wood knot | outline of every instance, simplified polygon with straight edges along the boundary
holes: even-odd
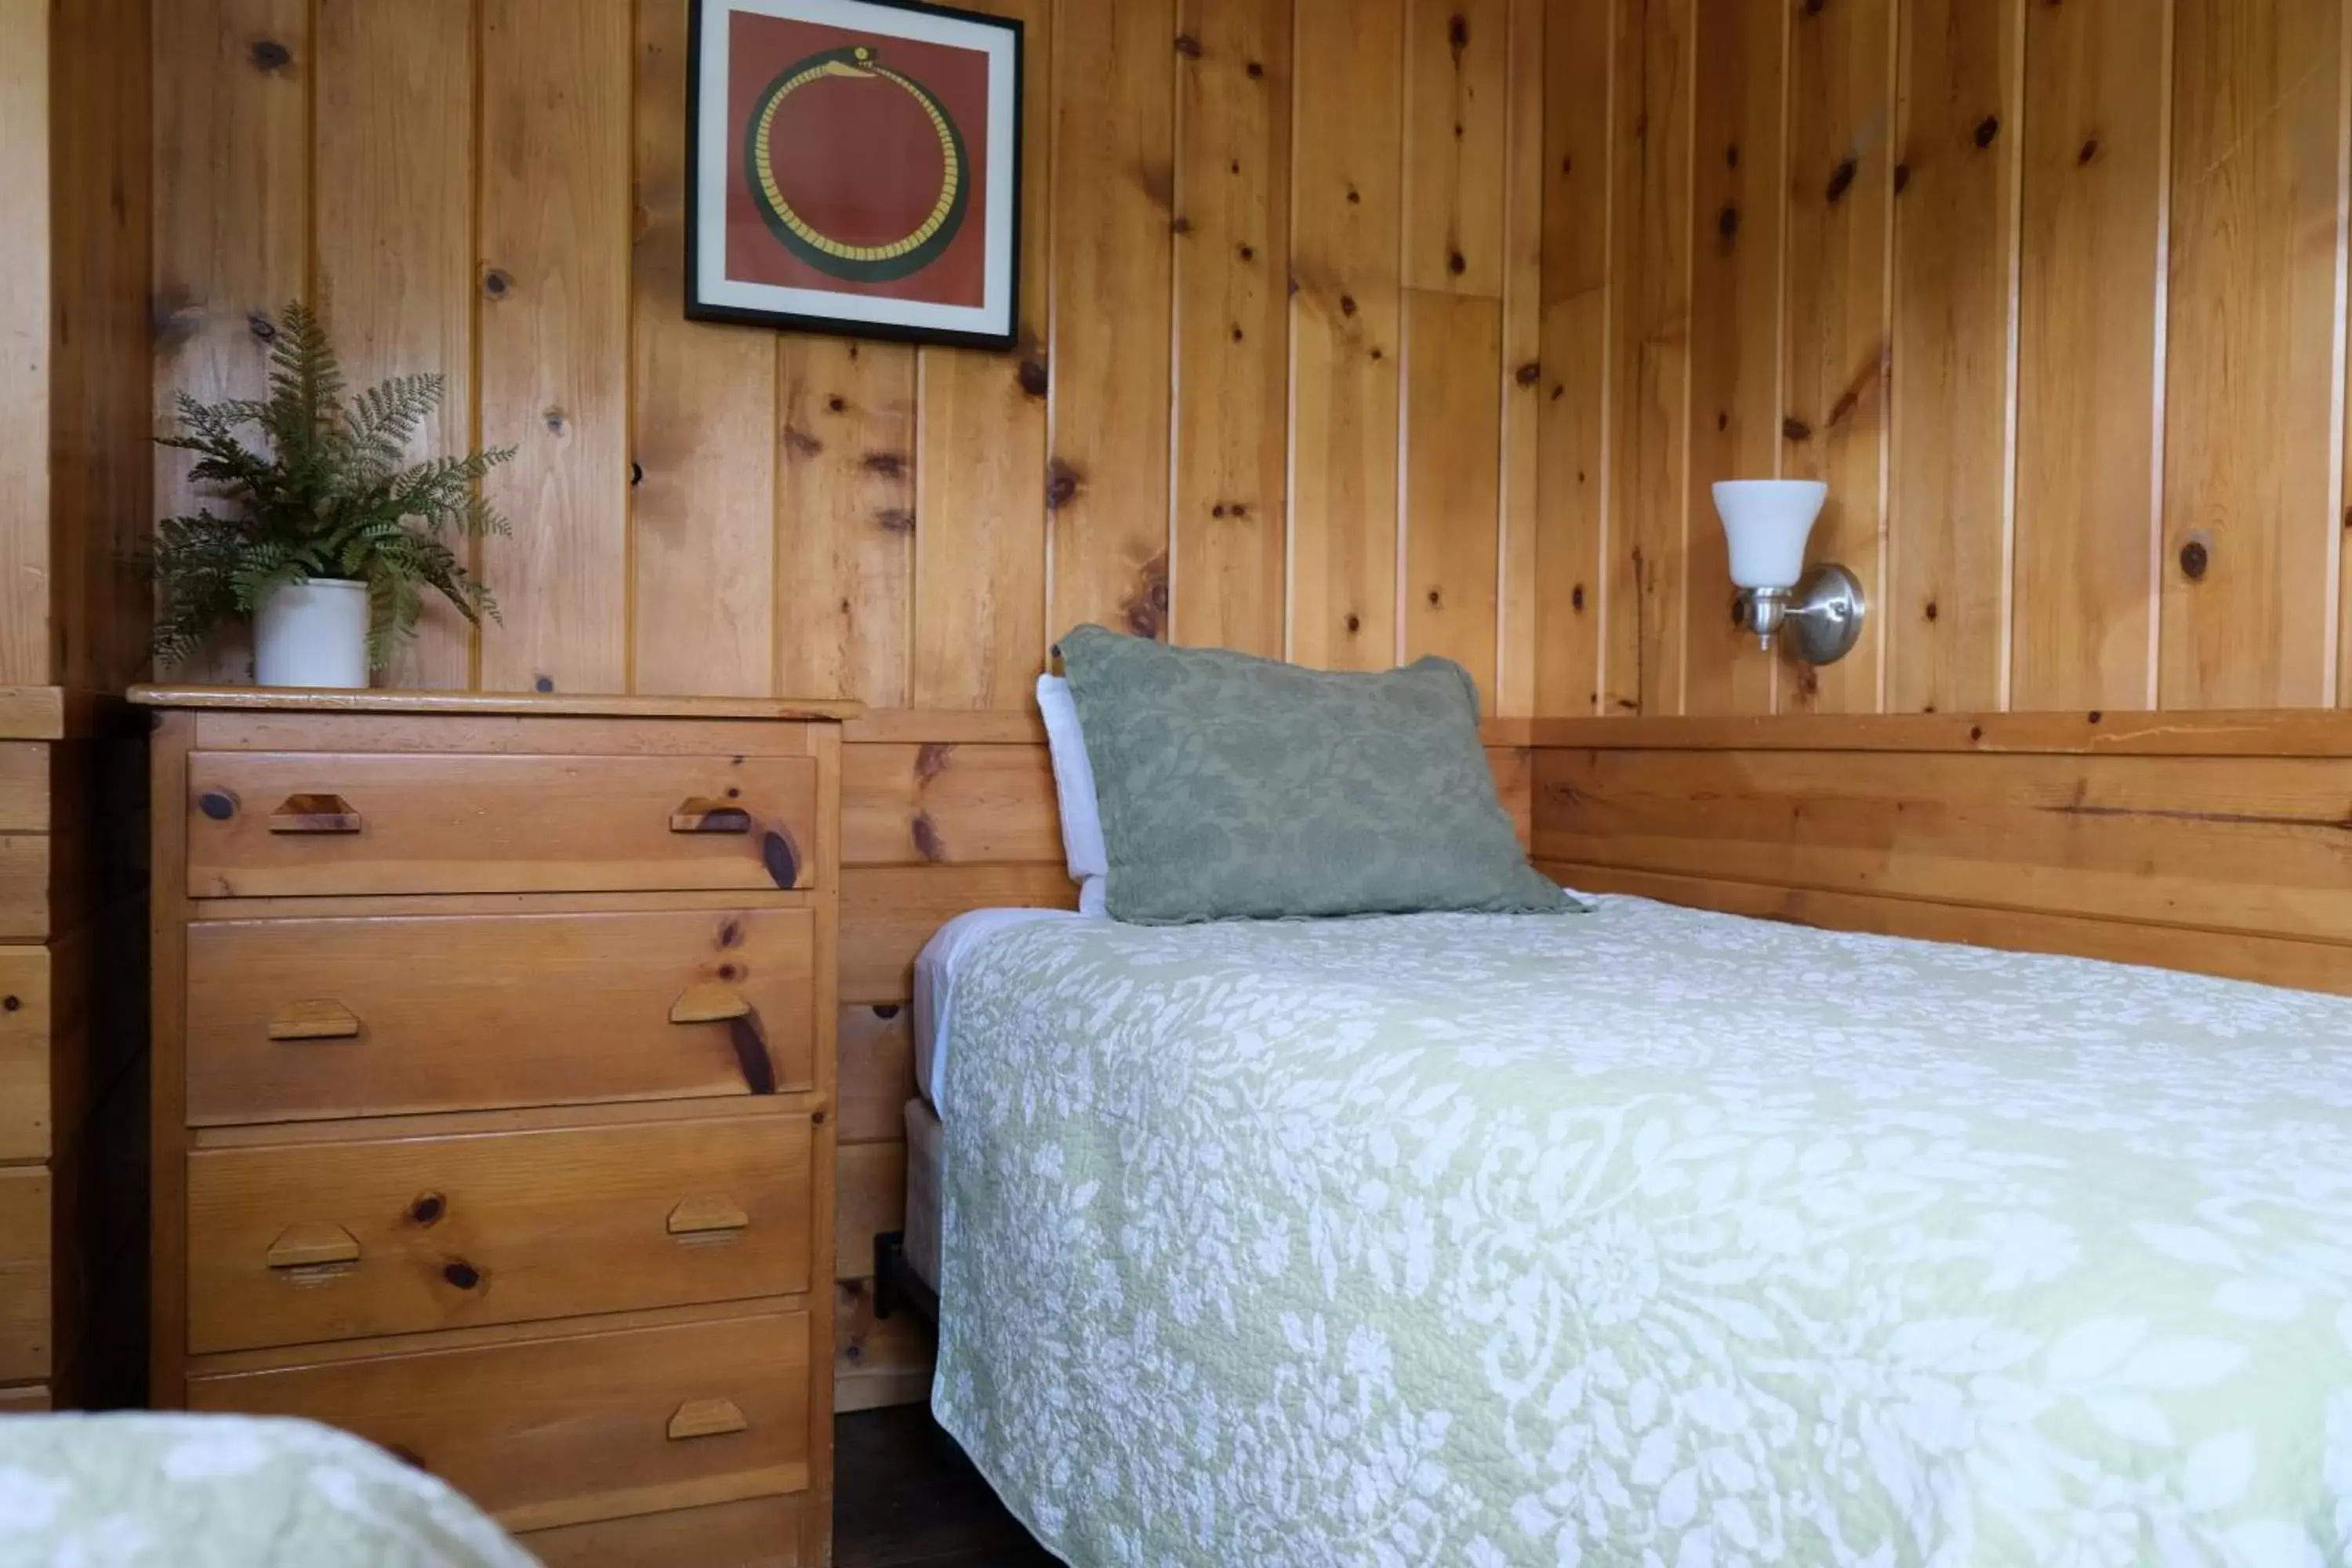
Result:
[[[444,1279],[451,1285],[460,1289],[470,1290],[478,1288],[481,1283],[482,1276],[477,1268],[463,1260],[454,1260],[445,1265],[442,1271]]]
[[[927,811],[918,809],[910,819],[910,838],[915,850],[925,862],[937,863],[947,859],[947,848],[935,823]]]
[[[1938,619],[1939,612],[1937,604],[1934,601],[1928,601],[1925,606],[1924,613],[1925,618],[1929,622],[1935,622]]]
[[[446,1201],[443,1194],[437,1192],[425,1192],[413,1200],[408,1211],[408,1217],[417,1224],[429,1226],[438,1222],[446,1214]]]
[[[1448,260],[1448,268],[1453,275],[1459,276],[1466,272],[1466,258],[1461,251],[1455,250],[1450,253]]]
[[[1171,232],[1178,237],[1189,236],[1193,230],[1193,226],[1188,216],[1180,215],[1173,218],[1171,225]]]
[[[1069,504],[1078,497],[1083,488],[1082,479],[1078,472],[1064,459],[1055,458],[1049,462],[1046,498],[1049,511],[1057,511]]]
[[[1440,590],[1433,588],[1426,593],[1426,603],[1433,607],[1437,607],[1441,605],[1441,594]]]
[[[542,417],[544,426],[550,434],[560,437],[565,433],[568,422],[567,416],[560,409],[551,409],[545,412]]]
[[[250,334],[258,341],[265,343],[273,343],[278,335],[277,324],[265,313],[256,311],[248,315],[247,322]]]
[[[1580,614],[1585,608],[1586,593],[1584,586],[1580,584],[1572,587],[1570,597],[1571,610]]]
[[[1197,59],[1202,57],[1203,49],[1198,39],[1188,34],[1179,34],[1174,40],[1174,50],[1184,58]]]
[[[1245,261],[1255,259],[1255,252],[1254,247],[1244,243],[1237,247],[1240,258]]]
[[[1843,198],[1851,187],[1858,171],[1855,158],[1848,157],[1838,163],[1832,171],[1827,184],[1825,194],[1827,201],[1833,205]]]
[[[1532,361],[1521,364],[1515,373],[1514,378],[1517,384],[1522,387],[1532,387],[1538,385],[1540,380],[1540,363]]]
[[[629,482],[632,488],[641,487],[645,479],[645,472],[642,463],[632,459],[629,473]]]
[[[1793,416],[1785,416],[1782,422],[1781,432],[1786,440],[1801,442],[1810,439],[1812,433],[1811,427],[1807,423]]]
[[[1896,195],[1902,195],[1906,188],[1910,175],[1910,172],[1907,163],[1898,163],[1895,168],[1893,175],[1893,189]]]
[[[804,458],[816,457],[824,450],[823,442],[807,432],[788,423],[783,428],[782,437],[787,452],[792,456]]]
[[[0,1000],[0,1009],[11,1013],[21,1010],[23,1004],[21,999],[18,995],[12,994]]]
[[[1231,328],[1230,332],[1231,340],[1235,342],[1243,342],[1244,338],[1244,330],[1237,324]]]
[[[1265,74],[1263,63],[1256,60],[1250,60],[1245,65],[1245,74],[1252,79],[1262,79]]]
[[[2103,710],[2090,710],[2087,716],[2087,721],[2094,725],[2099,724],[2103,720]]]
[[[761,846],[762,862],[774,886],[782,889],[791,889],[797,884],[800,863],[799,854],[790,836],[780,829],[772,829],[763,836]]]
[[[1727,244],[1735,240],[1741,226],[1741,216],[1739,209],[1736,204],[1727,203],[1718,213],[1717,226],[1719,237]]]
[[[1993,144],[2000,132],[2000,121],[1997,116],[1988,114],[1978,121],[1972,132],[1972,142],[1978,149],[1988,149]]]
[[[1352,317],[1357,313],[1358,306],[1352,295],[1344,294],[1339,298],[1339,304],[1343,316]]]
[[[949,764],[955,747],[950,743],[932,742],[923,743],[919,749],[915,764],[915,773],[919,784],[926,784],[944,772]]]
[[[2095,160],[2100,151],[2100,142],[2095,137],[2084,141],[2078,152],[2076,160],[2078,166],[2087,165]]]
[[[556,689],[555,683],[551,678],[541,673],[534,678],[533,689],[540,694],[551,694]]]
[[[198,805],[204,816],[212,821],[226,822],[236,815],[239,804],[234,794],[225,790],[208,788],[198,795]]]
[[[844,398],[836,395],[828,396],[825,405],[828,411],[836,414],[845,412],[847,405]]]
[[[866,453],[861,458],[860,466],[866,472],[882,478],[896,479],[904,478],[909,466],[904,455],[896,452],[877,451]]]
[[[2183,574],[2191,581],[2202,580],[2209,569],[2210,558],[2207,545],[2198,541],[2192,540],[2183,545],[2179,555],[2179,563]]]
[[[493,299],[503,299],[509,291],[513,284],[509,275],[500,269],[493,268],[486,271],[483,280],[484,292]]]
[[[248,59],[255,68],[267,72],[275,72],[284,69],[292,62],[291,49],[278,40],[265,38],[255,41],[248,49]]]
[[[1361,199],[1360,192],[1352,186],[1346,192],[1346,200],[1350,205],[1360,205]]]
[[[1042,398],[1047,393],[1049,382],[1045,364],[1034,359],[1023,359],[1016,369],[1016,381],[1023,393],[1028,396]]]
[[[1726,146],[1725,160],[1727,168],[1736,169],[1739,167],[1740,160],[1740,148],[1736,142]]]
[[[740,919],[730,917],[722,922],[718,934],[719,945],[723,949],[731,948],[740,945],[743,940],[743,931]]]
[[[1466,18],[1462,13],[1456,12],[1450,17],[1448,26],[1448,38],[1450,48],[1457,55],[1467,47],[1470,38],[1469,27]]]
[[[1969,734],[1969,740],[1974,742],[1982,741],[1984,731],[1980,725],[1971,725]]]
[[[916,515],[911,510],[901,508],[886,508],[876,511],[873,521],[886,532],[902,535],[914,533],[916,527]]]
[[[1360,630],[1360,617],[1357,615],[1352,613],[1346,616],[1344,622],[1345,630],[1350,635],[1358,634]]]

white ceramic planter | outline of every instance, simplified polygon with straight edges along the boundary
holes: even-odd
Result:
[[[257,682],[265,686],[363,689],[371,682],[366,647],[371,615],[366,584],[358,581],[321,579],[278,589],[259,608],[255,620],[255,670]]]

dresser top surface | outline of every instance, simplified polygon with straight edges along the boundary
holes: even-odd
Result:
[[[486,715],[656,719],[833,721],[855,719],[865,711],[863,703],[849,700],[782,698],[569,694],[384,689],[349,689],[238,686],[150,684],[134,687],[128,695],[133,703],[158,708],[354,713]]]

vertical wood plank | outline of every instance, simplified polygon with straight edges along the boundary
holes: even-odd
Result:
[[[1500,716],[1533,715],[1537,710],[1539,597],[1538,551],[1543,381],[1541,365],[1544,159],[1545,0],[1509,0],[1507,83],[1501,382],[1502,433],[1496,643],[1498,668],[1492,708]]]
[[[1544,715],[1591,714],[1599,709],[1601,561],[1606,531],[1606,435],[1612,363],[1609,348],[1612,100],[1615,32],[1626,0],[1546,0],[1539,441],[1535,574],[1538,581],[1536,710]]]
[[[782,341],[780,487],[776,524],[782,591],[776,612],[781,662],[777,688],[785,693],[856,697],[876,706],[905,706],[908,700],[907,616],[914,521],[914,352],[901,345],[794,335]]]
[[[1891,455],[1889,531],[1895,539],[1887,601],[1878,609],[1888,642],[1888,708],[1903,711],[1987,711],[2002,706],[2008,573],[2008,428],[2015,126],[2003,134],[2021,64],[2021,7],[2006,0],[1907,0],[1900,25],[1896,187],[1894,364],[1899,367]]]
[[[482,440],[519,447],[517,458],[494,473],[485,490],[511,522],[513,536],[483,541],[484,575],[505,609],[504,623],[483,629],[480,676],[485,689],[611,692],[628,689],[627,402],[631,216],[625,172],[630,165],[632,29],[629,0],[483,0],[484,162],[479,198],[486,300],[479,328]]]
[[[1099,622],[1145,637],[1165,637],[1168,596],[1175,26],[1173,0],[1126,0],[1108,5],[1065,2],[1056,11],[1052,229],[1051,543],[1049,624],[1055,634],[1084,622]]]
[[[1403,287],[1499,299],[1502,291],[1510,0],[1409,0],[1405,41]]]
[[[1397,637],[1397,552],[1402,137],[1396,116],[1380,107],[1402,102],[1402,0],[1297,0],[1295,112],[1292,331],[1292,518],[1290,657],[1301,664],[1373,670],[1391,663]]]
[[[1477,683],[1484,709],[1493,710],[1495,694],[1501,414],[1500,403],[1501,306],[1496,300],[1417,289],[1405,290],[1404,470],[1406,563],[1403,581],[1405,658],[1435,654],[1459,662]]]
[[[2146,708],[2150,691],[2150,565],[2160,190],[2162,180],[2165,18],[2149,0],[2073,0],[2063,5],[2029,5],[2024,28],[2026,124],[1999,132],[2022,135],[2011,706],[2021,710]]]
[[[1786,8],[1736,0],[1700,0],[1697,25],[1693,196],[1687,710],[1696,715],[1761,713],[1772,709],[1775,660],[1733,622],[1727,549],[1710,490],[1717,480],[1774,477],[1781,443],[1779,385],[1784,173],[1781,116],[1785,87]]]
[[[1021,257],[1016,351],[1011,355],[928,346],[918,353],[919,409],[911,700],[918,708],[1018,709],[1031,705],[1031,684],[1045,664],[1047,470],[1047,268],[1055,47],[1051,0],[977,0],[976,8],[1023,22],[1024,48]]]
[[[1291,7],[1287,0],[1180,0],[1176,97],[1174,293],[1175,320],[1174,553],[1171,577],[1171,640],[1281,656],[1285,598]]]
[[[1817,668],[1798,665],[1779,693],[1783,710],[1856,712],[1878,708],[1885,603],[1884,480],[1891,359],[1887,328],[1893,0],[1832,0],[1820,6],[1801,6],[1793,17],[1791,52],[1785,472],[1828,482],[1828,500],[1813,532],[1808,563],[1839,561],[1854,573],[1877,612],[1866,617],[1856,647],[1839,663]]]
[[[2341,0],[2279,0],[2255,6],[2218,0],[2179,0],[2176,13],[2158,706],[2165,709],[2305,707],[2325,704],[2333,684],[2340,521],[2334,513],[2337,297],[2343,74]]]
[[[775,674],[775,414],[778,339],[766,330],[689,322],[683,314],[688,48],[687,10],[666,0],[637,0],[635,135],[635,238],[631,267],[630,515],[634,542],[634,664],[635,690],[657,693],[756,696],[771,692]],[[793,607],[803,614],[822,608],[814,595],[796,596]],[[794,688],[788,695],[835,695],[831,689]]]
[[[472,0],[318,0],[316,51],[319,98],[332,108],[315,125],[318,300],[355,391],[394,375],[435,372],[445,377],[445,401],[411,455],[418,459],[468,451],[472,426],[474,23]],[[446,599],[430,594],[416,637],[379,678],[388,686],[463,689],[471,682],[474,629]],[[457,545],[461,558],[473,558],[473,545]]]
[[[310,144],[308,107],[311,62],[308,0],[186,0],[155,7],[154,275],[159,326],[155,348],[159,426],[175,421],[174,396],[183,391],[203,402],[261,395],[266,387],[268,342],[257,329],[309,290]],[[202,501],[188,478],[188,454],[157,450],[154,503],[160,517],[194,511]],[[180,679],[250,679],[250,640],[239,627],[209,654],[175,672]]]
[[[0,495],[0,683],[38,685],[50,682],[50,552],[49,410],[51,325],[49,7],[37,0],[0,0],[0,143],[11,151],[0,171],[0,210],[16,216],[0,240],[0,469],[11,477]]]
[[[1622,281],[1612,299],[1610,506],[1612,527],[1604,565],[1603,711],[1679,712],[1684,700],[1690,284],[1693,0],[1628,0],[1617,48],[1611,235],[1612,277]]]

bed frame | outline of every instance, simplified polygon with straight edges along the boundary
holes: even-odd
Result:
[[[1489,721],[1484,731],[1499,792],[1542,869],[1570,885],[1820,926],[2133,962],[2323,990],[2352,993],[2352,715],[2302,711],[2251,714],[2097,714]],[[836,1388],[843,1409],[924,1398],[930,1358],[923,1315],[890,1310],[929,1293],[881,1244],[902,1228],[906,1163],[901,1110],[914,1090],[908,1003],[913,958],[939,924],[967,909],[994,905],[1072,906],[1042,724],[1028,714],[880,711],[845,726]]]

